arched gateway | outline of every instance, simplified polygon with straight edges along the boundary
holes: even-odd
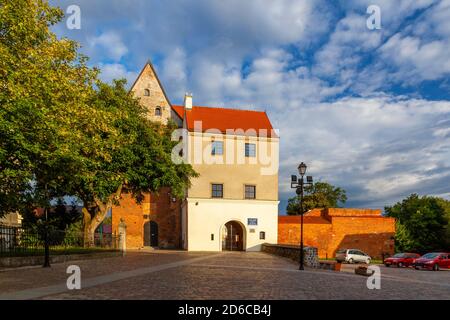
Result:
[[[245,245],[245,228],[240,222],[234,221],[230,221],[223,226],[222,231],[222,251],[244,251]]]

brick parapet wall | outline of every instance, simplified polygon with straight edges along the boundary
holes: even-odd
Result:
[[[337,250],[343,248],[355,248],[363,250],[374,258],[381,258],[383,253],[394,253],[394,247],[393,237],[395,233],[395,219],[381,216],[381,211],[377,210],[361,209],[343,209],[321,210],[316,209],[304,216],[304,241],[305,245],[313,246],[318,248],[319,257],[324,258],[330,258],[334,257]],[[278,243],[297,245],[300,243],[300,216],[280,216],[278,227]],[[321,215],[317,215],[318,211]]]

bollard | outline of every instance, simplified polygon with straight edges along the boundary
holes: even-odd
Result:
[[[122,252],[122,256],[125,256],[126,254],[126,229],[127,227],[123,219],[121,217],[118,229],[119,233],[119,247]]]

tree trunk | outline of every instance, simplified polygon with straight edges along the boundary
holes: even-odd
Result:
[[[94,239],[95,231],[103,221],[108,213],[108,212],[112,205],[108,205],[106,206],[102,206],[93,217],[91,215],[87,209],[83,207],[83,213],[84,235],[84,247],[94,247],[95,243]]]
[[[87,204],[88,203],[84,202],[83,214],[84,236],[84,247],[94,247],[95,243],[95,231],[98,227],[103,221],[112,207],[114,199],[118,200],[121,194],[122,186],[120,186],[117,190],[115,194],[111,195],[106,203],[96,198],[94,198],[96,209],[97,207],[96,213],[92,216],[87,208]]]
[[[90,212],[85,208],[82,209],[83,215],[83,223],[84,237],[83,241],[85,249],[86,248],[95,246],[94,245],[94,234],[90,232],[91,222],[92,221]]]

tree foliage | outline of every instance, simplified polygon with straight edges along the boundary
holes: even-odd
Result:
[[[317,208],[336,208],[344,205],[347,199],[346,192],[342,188],[334,186],[326,182],[317,182],[310,186],[305,187],[305,193],[303,203],[304,212]],[[300,212],[300,204],[297,196],[289,199],[287,207],[287,215],[298,215]]]
[[[92,234],[105,217],[111,207],[119,202],[121,193],[127,190],[138,202],[144,194],[150,192],[156,192],[163,187],[170,187],[173,195],[179,198],[183,197],[185,191],[190,185],[190,178],[197,175],[189,164],[174,164],[171,159],[171,152],[177,142],[171,141],[171,133],[175,127],[171,124],[165,126],[148,120],[147,111],[125,90],[125,80],[120,80],[111,85],[98,82],[98,89],[91,102],[97,109],[104,110],[109,114],[109,119],[113,134],[105,132],[95,148],[100,148],[108,156],[106,160],[103,154],[98,156],[89,152],[84,154],[85,159],[75,175],[72,193],[77,195],[85,204],[84,213],[85,218],[86,234]]]
[[[55,230],[64,230],[68,229],[71,225],[82,220],[81,214],[75,205],[70,206],[72,207],[67,206],[65,202],[62,198],[58,198],[55,205],[47,209],[47,225],[51,226]],[[37,225],[39,220],[45,220],[44,214],[42,208],[38,214],[32,207],[29,207],[28,210],[22,212],[23,216],[23,220],[22,224],[27,227],[32,227]]]
[[[395,218],[397,222],[397,227],[395,239],[396,241],[396,249],[400,251],[414,251],[423,252],[436,249],[443,249],[450,245],[450,241],[448,229],[450,214],[450,201],[441,198],[425,196],[420,197],[416,194],[412,194],[407,198],[393,206],[384,208],[387,216]]]
[[[163,126],[149,121],[146,112],[125,88],[125,80],[115,81],[113,85],[108,85],[98,80],[98,71],[87,66],[87,58],[78,53],[79,46],[76,42],[66,39],[58,39],[49,28],[62,20],[63,13],[60,9],[51,7],[46,0],[0,0],[0,204],[0,215],[13,211],[30,212],[37,207],[49,207],[52,199],[68,195],[77,197],[83,201],[83,209],[85,232],[92,238],[93,233],[112,205],[119,202],[121,193],[125,189],[139,200],[145,192],[157,191],[162,187],[170,187],[174,196],[182,197],[189,184],[190,178],[196,175],[191,166],[186,164],[176,165],[171,161],[171,152],[174,145],[170,138],[172,126]]]
[[[62,19],[63,13],[60,9],[49,6],[46,1],[34,0],[1,0],[0,11],[0,178],[0,215],[17,210],[24,210],[24,206],[33,203],[37,206],[49,206],[49,199],[64,193],[64,181],[68,179],[77,166],[80,145],[86,137],[86,133],[93,129],[88,124],[103,116],[85,103],[92,94],[93,86],[97,72],[86,67],[86,58],[77,53],[78,43],[67,39],[58,39],[48,28]]]

